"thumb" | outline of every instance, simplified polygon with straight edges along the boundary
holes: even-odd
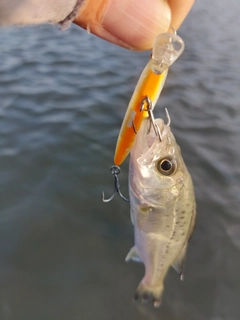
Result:
[[[169,29],[171,21],[171,11],[167,1],[163,0],[97,0],[85,0],[80,8],[77,16],[73,22],[86,29],[90,32],[108,41],[123,47],[133,50],[145,50],[151,48],[155,37],[160,33],[166,32]]]

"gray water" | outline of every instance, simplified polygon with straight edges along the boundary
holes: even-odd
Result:
[[[108,196],[112,191],[112,177],[108,170],[112,164],[115,145],[120,126],[129,100],[140,73],[148,60],[149,52],[139,53],[130,52],[107,43],[74,26],[64,33],[51,26],[20,28],[1,28],[0,33],[1,44],[0,57],[0,320],[88,320],[93,319],[114,320],[118,319],[205,320],[238,320],[240,316],[240,96],[240,61],[239,20],[240,2],[224,0],[211,2],[204,0],[196,3],[191,13],[179,31],[186,44],[185,52],[171,68],[164,91],[154,113],[158,117],[164,117],[164,107],[168,108],[172,122],[171,126],[181,148],[185,160],[194,180],[198,212],[196,229],[188,250],[184,283],[180,282],[175,272],[171,269],[166,280],[162,307],[158,310],[131,301],[133,294],[144,273],[143,265],[123,262],[133,242],[133,230],[129,216],[129,205],[117,197],[109,204],[102,203],[100,195],[103,189]],[[121,181],[122,191],[127,196],[127,162],[122,166]]]

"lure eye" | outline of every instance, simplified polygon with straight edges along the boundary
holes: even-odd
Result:
[[[172,175],[176,170],[177,168],[177,164],[175,159],[171,158],[162,158],[164,159],[160,159],[157,163],[157,170],[162,174],[166,176]]]

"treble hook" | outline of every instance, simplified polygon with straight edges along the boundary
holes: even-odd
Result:
[[[127,202],[129,202],[129,199],[125,198],[122,194],[120,188],[120,184],[119,180],[118,175],[121,171],[120,167],[115,165],[114,165],[110,168],[110,172],[114,175],[114,191],[111,197],[107,199],[105,199],[105,196],[103,191],[102,194],[102,201],[105,202],[110,202],[114,197],[116,193],[117,192],[122,199]]]
[[[155,120],[153,113],[152,101],[147,95],[146,97],[142,99],[140,109],[140,111],[147,111],[150,119],[150,121],[152,125],[156,135],[157,136],[158,136],[161,143],[162,139],[162,136],[159,127],[156,125]]]

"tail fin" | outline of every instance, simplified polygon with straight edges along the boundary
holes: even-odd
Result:
[[[146,302],[151,301],[154,307],[160,307],[162,294],[164,288],[163,284],[160,286],[156,287],[150,286],[144,283],[142,279],[135,293],[134,298],[136,300],[141,300],[141,302]]]

